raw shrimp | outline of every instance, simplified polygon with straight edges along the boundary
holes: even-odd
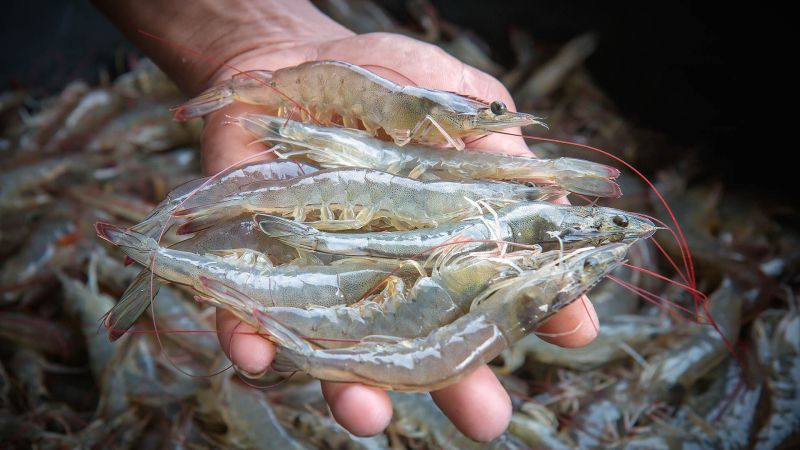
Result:
[[[539,404],[531,402],[526,402],[521,405],[520,411],[513,414],[509,425],[508,432],[517,437],[531,448],[540,448],[552,450],[566,450],[574,447],[568,445],[558,434],[558,421],[555,415],[545,407]]]
[[[327,233],[308,226],[273,216],[257,215],[255,219],[264,233],[297,248],[317,252],[353,256],[369,256],[402,259],[407,259],[430,254],[431,250],[458,242],[460,250],[471,251],[488,249],[498,244],[489,241],[502,241],[522,244],[561,245],[572,246],[585,244],[598,245],[610,242],[629,241],[641,238],[649,238],[657,228],[648,220],[613,208],[568,206],[542,202],[521,202],[475,219],[465,220],[457,224],[447,224],[436,228],[410,231],[358,233]]]
[[[272,366],[277,371],[300,371],[322,380],[342,382],[356,382],[389,389],[411,391],[428,391],[440,389],[458,381],[473,370],[498,356],[503,350],[535,329],[540,323],[584,293],[622,262],[628,249],[628,244],[613,244],[598,248],[585,248],[567,255],[550,270],[529,272],[521,276],[493,284],[489,290],[476,299],[470,313],[426,336],[392,343],[364,343],[342,349],[317,350],[293,332],[265,314],[258,314],[261,327],[280,348]]]
[[[647,367],[641,372],[640,385],[649,386],[649,393],[657,400],[679,401],[687,391],[697,380],[716,366],[729,354],[723,336],[735,343],[738,337],[741,324],[741,311],[743,300],[742,294],[729,279],[725,279],[717,290],[708,299],[709,311],[719,327],[719,331],[708,324],[691,324],[691,332],[681,339],[674,350],[662,353],[648,362]]]
[[[17,285],[21,285],[42,276],[50,275],[53,269],[60,267],[68,261],[73,261],[76,256],[75,239],[78,232],[76,223],[69,219],[60,217],[52,217],[37,225],[23,245],[20,251],[12,257],[5,260],[0,275],[0,287],[7,288]],[[11,302],[17,300],[19,292],[10,292],[0,292],[0,302]]]
[[[345,346],[350,342],[374,336],[390,336],[398,338],[412,338],[425,335],[467,313],[473,299],[492,282],[517,275],[522,268],[530,270],[540,265],[558,258],[561,252],[555,251],[542,255],[536,252],[521,251],[499,257],[480,255],[468,255],[443,262],[439,268],[435,268],[432,276],[419,278],[407,295],[403,289],[397,289],[386,298],[380,295],[375,299],[350,306],[340,305],[328,308],[313,308],[272,307],[264,309],[216,280],[202,279],[208,290],[214,291],[217,300],[242,318],[251,317],[254,308],[260,309],[278,322],[291,324],[293,330],[303,336],[311,336],[322,346],[327,348]]]
[[[145,58],[137,62],[135,68],[129,72],[123,74],[116,78],[113,83],[112,90],[122,96],[135,99],[139,99],[143,97],[151,99],[174,99],[180,97],[181,93],[179,89],[169,77],[165,74],[149,59]]]
[[[220,195],[233,195],[252,183],[267,180],[284,180],[311,173],[316,172],[317,168],[308,164],[298,162],[280,161],[259,161],[237,166],[220,173],[210,183],[208,177],[190,181],[172,190],[150,213],[142,222],[131,229],[152,238],[157,238],[170,218],[170,214],[184,201],[190,197],[196,202],[208,201]]]
[[[753,324],[753,333],[761,362],[768,374],[767,383],[770,394],[770,412],[762,429],[758,432],[754,448],[761,449],[779,448],[790,441],[800,427],[800,356],[800,316],[795,309],[786,314],[786,311],[771,310],[762,314]]]
[[[43,187],[69,171],[75,166],[76,158],[66,157],[58,157],[4,171],[0,177],[0,213],[9,214],[18,210],[32,208],[49,202],[53,199],[44,191]]]
[[[503,354],[503,366],[500,373],[511,373],[523,365],[527,356],[536,362],[579,370],[590,370],[598,367],[602,367],[629,356],[627,349],[639,349],[659,336],[664,335],[672,329],[672,323],[664,318],[635,315],[620,315],[600,319],[602,328],[596,339],[586,346],[565,352],[562,348],[547,342],[535,335],[529,335],[517,343]]]
[[[441,179],[467,179],[530,180],[551,182],[569,191],[589,196],[608,197],[618,197],[622,194],[619,186],[612,180],[619,175],[619,171],[611,166],[573,158],[542,159],[491,152],[467,151],[410,145],[399,147],[391,143],[379,140],[362,131],[342,128],[324,127],[263,115],[248,113],[238,118],[238,123],[261,140],[289,145],[291,150],[278,152],[280,156],[308,158],[326,168],[350,166],[366,167],[412,178],[418,178],[427,174],[432,174]]]
[[[720,390],[723,398],[718,398],[715,407],[701,418],[683,406],[674,414],[678,417],[692,417],[681,423],[673,424],[660,421],[655,423],[650,432],[643,436],[636,436],[620,442],[613,448],[637,449],[738,449],[759,448],[757,444],[753,447],[751,435],[763,388],[762,382],[749,386],[738,364],[730,360],[719,382],[725,386]],[[762,447],[772,449],[779,447],[773,446]],[[579,448],[587,448],[587,445],[580,445]],[[608,442],[602,447],[609,447]]]
[[[490,442],[484,443],[478,443],[467,437],[458,430],[427,394],[417,393],[399,393],[391,392],[390,395],[396,419],[391,426],[393,430],[410,439],[420,440],[426,444],[426,448],[431,448],[447,450],[471,450],[475,449],[494,450],[510,450],[528,448],[508,431],[504,433]]]
[[[213,409],[213,413],[219,414],[227,427],[225,447],[264,449],[271,449],[275,448],[301,450],[310,448],[292,435],[280,422],[272,406],[264,393],[253,389],[238,382],[229,375],[212,378],[214,394],[216,401],[209,405]]]
[[[190,238],[172,245],[171,249],[201,254],[234,248],[249,248],[265,254],[275,263],[289,263],[299,256],[296,250],[273,239],[268,239],[259,229],[250,217],[242,217],[224,222],[199,232]],[[118,302],[109,312],[105,320],[105,325],[109,333],[109,340],[116,340],[128,330],[148,307],[151,299],[158,291],[164,280],[156,278],[151,281],[149,268],[142,268],[138,275],[123,293]]]
[[[309,215],[318,215],[320,219],[310,223],[316,228],[327,230],[341,230],[362,228],[376,220],[388,221],[396,230],[435,226],[460,220],[481,213],[476,201],[482,201],[493,207],[499,207],[525,200],[546,200],[562,196],[566,192],[556,187],[534,187],[517,184],[486,181],[419,181],[369,169],[355,168],[325,170],[283,181],[265,181],[253,184],[232,195],[221,194],[213,200],[206,198],[199,200],[191,198],[173,215],[191,220],[180,229],[185,232],[199,230],[221,219],[239,215],[245,212],[259,212],[284,216],[291,215],[297,221],[306,221]],[[336,212],[342,212],[337,219]]]
[[[174,121],[169,113],[167,103],[153,103],[147,102],[121,114],[113,119],[89,139],[85,148],[90,151],[98,151],[113,152],[118,155],[133,152],[154,152],[199,143],[201,134],[201,123],[194,121],[183,123]]]
[[[315,414],[304,409],[292,408],[276,404],[271,406],[276,415],[284,426],[290,427],[316,448],[344,450],[383,450],[389,448],[388,441],[385,435],[381,434],[369,437],[358,437],[350,433],[333,419],[326,415]]]
[[[202,116],[237,101],[267,106],[277,110],[279,116],[288,117],[298,114],[306,121],[311,113],[317,123],[331,123],[334,115],[341,116],[345,127],[354,128],[360,121],[368,132],[373,135],[382,130],[401,146],[413,142],[430,145],[448,144],[460,150],[465,146],[463,138],[483,135],[490,131],[535,124],[544,125],[537,116],[509,111],[502,101],[494,101],[490,104],[455,93],[412,86],[402,86],[381,77],[359,66],[339,61],[312,61],[295,66],[272,71],[251,71],[239,73],[223,84],[211,88],[178,108],[175,113],[176,119],[181,120]]]
[[[353,303],[359,300],[369,291],[382,282],[396,283],[389,266],[382,268],[373,263],[371,268],[364,264],[339,264],[331,266],[305,266],[285,265],[275,268],[267,256],[257,251],[245,249],[222,250],[203,255],[159,247],[154,239],[104,223],[96,223],[97,233],[103,239],[119,247],[138,263],[152,269],[156,275],[175,283],[191,286],[201,293],[207,293],[199,281],[199,276],[218,278],[269,306],[293,306],[302,307],[311,305],[328,306]]]

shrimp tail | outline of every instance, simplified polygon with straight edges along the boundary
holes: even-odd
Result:
[[[109,340],[113,342],[123,336],[133,325],[146,310],[150,304],[150,272],[144,268],[128,288],[127,288],[118,302],[107,314],[105,320],[105,325],[108,332]],[[153,297],[157,293],[160,288],[161,284],[158,280],[154,280],[153,291]]]
[[[227,82],[209,89],[185,103],[173,109],[175,120],[182,121],[203,116],[230,104],[237,100],[249,103],[263,104],[263,98],[255,99],[252,96],[253,91],[266,87],[270,90],[273,75],[272,71],[258,70],[242,72],[235,75]]]
[[[229,84],[226,83],[209,89],[185,103],[172,109],[176,121],[186,121],[195,118],[200,117],[217,110],[234,102],[234,96]]]
[[[267,314],[257,314],[260,326],[270,337],[268,338],[277,345],[279,349],[272,363],[272,368],[277,371],[284,372],[308,371],[308,358],[313,351],[313,347],[294,332],[271,317]]]
[[[145,266],[149,265],[150,259],[158,249],[158,243],[153,239],[134,231],[127,231],[119,227],[103,222],[96,222],[95,227],[97,234],[100,238],[121,248],[124,252],[138,263]]]
[[[615,182],[607,178],[589,176],[571,175],[560,175],[555,180],[558,185],[571,192],[594,197],[604,197],[617,198],[621,196],[622,192],[620,186]]]
[[[315,252],[317,245],[317,237],[320,233],[320,231],[310,226],[289,220],[269,215],[257,214],[254,219],[263,233],[293,247]]]
[[[179,235],[190,234],[208,228],[225,219],[235,217],[244,212],[239,199],[229,199],[218,202],[187,208],[174,212],[172,216],[189,219],[179,227],[175,232]]]

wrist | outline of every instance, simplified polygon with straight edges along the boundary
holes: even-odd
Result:
[[[162,2],[153,0],[125,1],[94,0],[97,6],[146,54],[152,59],[189,95],[197,94],[222,73],[231,72],[223,67],[223,63],[234,64],[250,53],[264,54],[345,37],[354,34],[320,12],[307,1],[269,0],[197,0],[190,5],[180,2]]]

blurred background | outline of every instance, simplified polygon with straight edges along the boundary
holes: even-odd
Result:
[[[787,13],[764,6],[744,9],[724,8],[692,2],[566,2],[551,0],[514,0],[496,3],[438,0],[423,2],[400,0],[374,1],[406,32],[425,34],[424,24],[433,18],[445,24],[439,32],[471,35],[499,69],[510,69],[521,63],[514,45],[528,45],[531,59],[542,61],[571,38],[590,32],[597,36],[597,45],[584,64],[598,86],[608,95],[623,116],[635,126],[662,132],[670,140],[694,154],[698,163],[727,182],[779,196],[787,194],[790,165],[780,163],[790,145],[788,101],[781,89],[790,90],[787,44],[791,41]],[[0,35],[6,47],[0,56],[0,88],[25,88],[51,94],[78,77],[94,83],[102,70],[112,77],[126,70],[134,49],[88,1],[32,0],[8,4],[0,20]],[[318,1],[323,10],[349,2]],[[421,18],[413,11],[427,11],[428,17]],[[374,25],[363,21],[364,32]],[[357,10],[357,3],[350,2],[349,10]],[[663,155],[667,163],[673,155]]]

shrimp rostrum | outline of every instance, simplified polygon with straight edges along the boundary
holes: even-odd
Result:
[[[272,365],[277,371],[286,372],[301,371],[319,379],[339,382],[356,382],[388,389],[408,391],[430,391],[440,389],[458,381],[478,367],[490,361],[510,345],[532,332],[545,320],[580,296],[622,263],[629,245],[617,243],[597,248],[585,248],[577,250],[552,263],[551,267],[529,272],[515,278],[495,283],[475,301],[471,311],[448,325],[437,329],[426,336],[394,342],[364,343],[341,349],[317,349],[290,329],[266,314],[259,314],[259,321],[262,328],[280,348]]]
[[[176,109],[175,116],[179,121],[205,115],[236,101],[270,107],[283,117],[296,117],[326,124],[332,123],[335,115],[340,116],[346,127],[353,128],[360,122],[369,133],[375,135],[380,129],[401,146],[413,142],[431,145],[447,144],[458,149],[465,148],[463,138],[483,135],[490,131],[535,124],[543,125],[539,118],[529,114],[509,111],[503,102],[495,101],[488,103],[451,92],[397,84],[359,66],[345,62],[325,60],[308,62],[274,71],[257,70],[239,73],[223,84],[213,87]]]
[[[264,233],[295,248],[327,254],[350,256],[368,256],[381,258],[410,259],[426,256],[432,257],[438,253],[454,247],[460,252],[489,250],[500,242],[511,242],[524,245],[542,245],[550,248],[598,245],[615,242],[627,242],[651,237],[657,229],[650,220],[620,210],[604,207],[588,207],[561,205],[545,202],[519,202],[482,216],[433,228],[405,231],[335,233],[322,231],[306,225],[273,216],[258,215],[254,218]]]

